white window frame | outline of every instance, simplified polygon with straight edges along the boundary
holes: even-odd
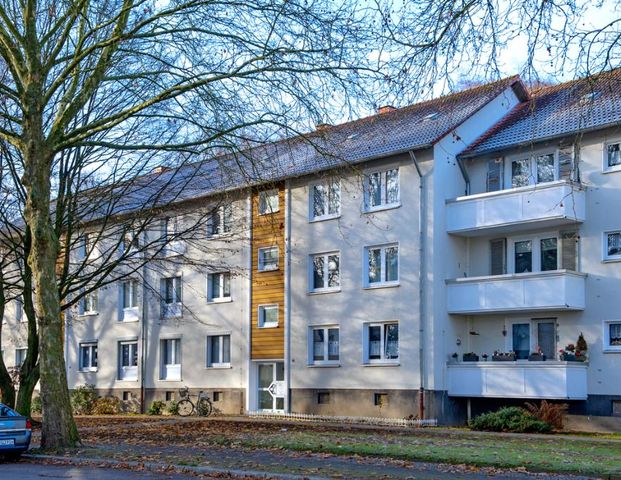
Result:
[[[364,212],[372,212],[389,209],[396,208],[401,205],[401,191],[400,182],[401,176],[400,167],[397,165],[371,171],[365,173],[363,182],[364,202]],[[392,171],[397,170],[397,200],[387,204],[387,172]],[[376,174],[380,174],[380,205],[370,206],[370,177]]]
[[[83,342],[79,344],[78,355],[79,353],[79,371],[84,372],[96,372],[98,369],[98,354],[96,365],[93,365],[93,352],[98,353],[98,345],[96,341],[92,342]],[[89,349],[89,365],[84,365],[83,360],[83,355],[82,353],[84,349]]]
[[[280,258],[279,257],[279,246],[270,246],[268,247],[264,247],[258,248],[257,259],[258,257],[258,271],[260,272],[275,271],[279,269]],[[265,265],[265,252],[269,251],[275,249],[277,254],[276,257],[276,265],[269,264]]]
[[[220,368],[230,368],[231,366],[232,345],[231,340],[232,337],[231,332],[218,332],[216,333],[209,333],[206,337],[206,368],[211,368],[215,369]],[[211,362],[212,351],[211,344],[211,339],[215,337],[219,337],[218,348],[218,362]],[[224,359],[224,337],[229,337],[229,357],[228,362],[223,361]]]
[[[516,274],[515,269],[515,243],[526,241],[531,241],[532,245],[532,272],[523,272],[520,274],[527,274],[551,272],[561,270],[562,254],[562,239],[559,232],[548,232],[546,233],[539,233],[535,235],[515,237],[511,237],[507,239],[508,248],[507,257],[507,272],[510,274]],[[541,270],[541,240],[548,239],[551,238],[555,238],[557,242],[557,269],[544,271]]]
[[[231,290],[231,271],[220,271],[218,272],[212,272],[207,274],[207,303],[224,303],[232,301]],[[219,286],[219,296],[215,298],[212,294],[213,290],[213,281],[215,276],[224,276],[228,274],[228,281],[229,289],[228,296],[224,296],[225,290],[224,285],[224,281],[220,281]]]
[[[324,365],[331,366],[340,365],[341,353],[341,347],[340,349],[341,340],[340,325],[331,324],[329,325],[311,325],[308,329],[308,365],[312,365],[319,366]],[[314,360],[314,331],[323,329],[324,335],[324,360]],[[329,360],[329,330],[337,330],[339,335],[338,348],[338,359]]]
[[[619,230],[611,230],[603,232],[602,241],[602,257],[604,262],[616,262],[621,261],[621,254],[609,255],[608,252],[608,235],[613,234],[621,234],[621,229]]]
[[[335,179],[331,180],[309,183],[309,220],[310,222],[327,220],[337,218],[341,216],[341,184],[340,179]],[[315,215],[314,209],[315,197],[315,189],[320,186],[323,187],[324,191],[327,195],[326,204],[327,212],[322,215]],[[332,192],[334,188],[338,190],[339,202],[338,200],[337,212],[329,213],[331,191]]]
[[[308,290],[311,293],[318,293],[337,292],[341,290],[341,256],[340,251],[330,251],[332,252],[317,253],[309,255]],[[329,266],[329,257],[337,255],[339,264],[338,273],[339,284],[333,287],[328,286]],[[324,273],[324,286],[316,288],[314,286],[314,259],[322,256],[324,264],[323,275]]]
[[[139,320],[138,311],[138,281],[133,279],[128,279],[121,282],[121,306],[122,316],[121,321],[128,322]],[[132,299],[137,303],[133,306],[125,306],[125,288],[129,289],[128,297],[130,300],[130,304]]]
[[[28,348],[26,347],[17,347],[19,348],[15,348],[15,367],[21,367],[25,361],[25,360],[27,356]],[[20,353],[19,352],[24,352],[22,353],[24,354]]]
[[[400,270],[401,266],[400,251],[401,251],[399,242],[391,243],[379,245],[365,246],[363,254],[363,286],[367,289],[398,286],[400,283]],[[369,252],[376,249],[381,249],[381,279],[376,282],[369,282]],[[386,249],[397,247],[397,280],[386,281]]]
[[[181,337],[173,337],[169,338],[160,338],[160,380],[167,381],[179,381],[182,379],[181,372],[182,361],[181,344]],[[172,343],[172,363],[167,363],[165,352]]]
[[[279,325],[279,304],[261,304],[263,305],[258,305],[257,310],[257,320],[258,328],[277,328]],[[269,310],[276,309],[276,320],[274,323],[273,321],[267,322],[265,320],[265,313],[266,309],[271,309]]]
[[[505,317],[506,334],[505,337],[505,351],[510,352],[514,350],[513,339],[513,324],[529,324],[529,345],[530,353],[535,352],[536,348],[539,343],[538,332],[537,327],[538,323],[549,323],[554,322],[555,336],[558,340],[558,318],[554,317],[548,317],[541,316],[537,317]],[[554,361],[557,357],[559,343],[557,339],[553,358],[547,358],[548,361]]]
[[[176,318],[182,316],[183,306],[183,285],[182,276],[178,275],[175,276],[162,278],[162,285],[161,314],[161,318]],[[170,280],[172,284],[172,301],[169,302],[166,295],[167,284]]]
[[[98,243],[99,232],[84,232],[81,238],[80,245],[80,256],[82,260],[88,259],[93,260],[99,258],[101,253],[98,246],[99,242]]]
[[[280,208],[279,191],[276,187],[275,189],[264,190],[259,192],[257,209],[259,215],[267,215],[279,212]],[[268,198],[275,198],[275,205],[272,205]]]
[[[85,293],[80,301],[81,303],[81,311],[82,309],[81,315],[87,316],[94,315],[98,315],[98,289],[88,293]],[[94,306],[97,308],[93,308],[93,298],[94,300]]]
[[[19,295],[15,300],[15,317],[17,322],[21,322],[23,323],[28,321],[27,317],[24,313],[23,306],[23,298]]]
[[[140,250],[142,244],[141,239],[140,233],[137,233],[135,229],[130,228],[126,228],[123,232],[123,239],[122,243],[123,247],[123,253],[126,255],[140,257],[142,253]]]
[[[505,167],[505,185],[511,189],[520,188],[524,188],[541,184],[543,185],[551,183],[559,180],[559,149],[552,150],[554,151],[544,150],[533,153],[526,153],[522,155],[512,155],[507,157]],[[537,177],[537,158],[545,155],[553,155],[554,163],[554,179],[549,182],[538,182]],[[528,184],[523,186],[513,187],[512,174],[512,162],[521,160],[529,160],[529,171]]]
[[[117,359],[118,371],[117,376],[120,381],[138,381],[138,367],[140,363],[140,359],[137,339],[133,339],[131,340],[122,340],[117,343],[118,354],[117,352],[118,361]],[[129,352],[130,365],[123,365],[123,356],[122,351],[124,345],[130,345]],[[124,369],[128,369],[131,375],[123,375]],[[132,365],[132,360],[134,357],[134,353],[136,358],[136,365]],[[134,348],[131,348],[132,344]]]
[[[621,171],[621,165],[609,166],[608,163],[608,145],[619,145],[621,149],[621,140],[617,139],[617,140],[608,141],[604,143],[602,155],[602,173],[609,173]]]
[[[372,365],[376,364],[383,365],[399,365],[400,361],[400,344],[401,330],[399,321],[391,320],[393,321],[371,322],[367,322],[363,324],[363,365]],[[387,358],[385,354],[386,352],[386,340],[385,331],[387,325],[397,325],[399,333],[398,343],[397,347],[399,354],[397,358]],[[371,327],[380,327],[381,358],[377,359],[371,359],[370,356],[369,346],[370,338],[369,331]]]
[[[621,345],[610,345],[610,326],[613,324],[621,324],[621,318],[616,320],[603,320],[603,353],[621,353]]]
[[[232,204],[224,204],[218,206],[211,210],[211,212],[208,217],[207,224],[207,238],[214,238],[224,236],[230,234],[232,229],[232,223],[233,213]],[[219,221],[216,225],[214,222],[216,212]]]

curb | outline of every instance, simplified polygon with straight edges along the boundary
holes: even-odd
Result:
[[[68,463],[68,464],[93,467],[113,466],[122,468],[124,466],[145,468],[153,472],[164,470],[169,473],[193,473],[206,475],[211,474],[230,474],[245,477],[254,477],[260,479],[301,480],[326,480],[328,477],[274,473],[266,472],[257,470],[227,469],[212,467],[197,467],[184,465],[164,464],[150,462],[128,461],[125,462],[94,457],[81,459],[69,457],[53,455],[33,454],[23,454],[22,459],[38,460],[42,461],[49,460]]]

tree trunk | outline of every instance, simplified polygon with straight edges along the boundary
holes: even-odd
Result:
[[[33,393],[37,383],[39,380],[39,367],[37,364],[34,369],[27,374],[20,376],[20,381],[15,408],[20,414],[30,418],[32,413],[31,410]]]
[[[3,355],[0,352],[0,398],[1,402],[10,407],[13,408],[15,404],[15,388],[11,377],[5,364]],[[3,278],[1,276],[1,270],[0,272],[0,344],[2,337],[2,320],[4,315],[6,300],[4,290]]]

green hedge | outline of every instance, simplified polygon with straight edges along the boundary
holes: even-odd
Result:
[[[532,433],[547,433],[552,430],[552,426],[548,423],[539,420],[523,409],[518,407],[503,407],[497,411],[483,414],[475,418],[469,422],[470,428],[474,430],[486,431],[503,432]]]

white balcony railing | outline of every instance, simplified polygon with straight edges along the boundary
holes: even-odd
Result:
[[[448,233],[468,236],[517,231],[525,227],[538,227],[545,228],[580,223],[585,220],[585,192],[580,186],[566,181],[559,181],[543,184],[461,197],[446,202],[446,226]]]
[[[448,396],[473,397],[508,398],[541,399],[559,399],[582,400],[587,399],[587,374],[588,364],[579,362],[561,362],[551,361],[537,362],[477,362],[449,363],[447,367],[448,373]]]
[[[447,309],[450,314],[475,314],[518,311],[581,310],[585,309],[585,274],[566,270],[557,270],[545,272],[463,278],[452,280],[447,280]]]

